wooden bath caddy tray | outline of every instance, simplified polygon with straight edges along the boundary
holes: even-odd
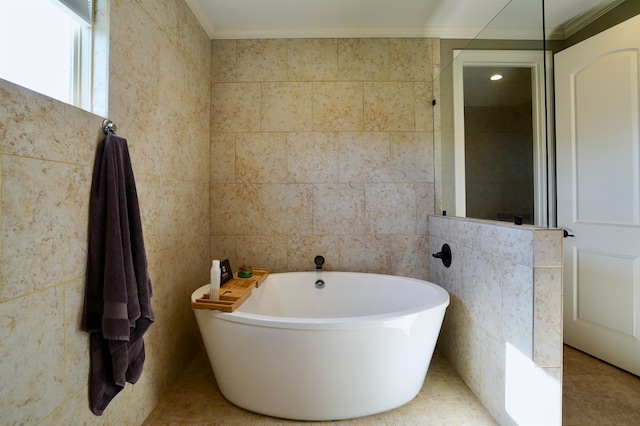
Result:
[[[270,271],[264,268],[253,268],[253,276],[249,278],[238,278],[236,272],[232,279],[220,287],[220,300],[209,300],[209,293],[205,293],[199,298],[192,302],[192,308],[197,309],[204,309],[217,310],[227,312],[232,312],[236,309],[250,296],[252,289],[260,286],[268,276]]]

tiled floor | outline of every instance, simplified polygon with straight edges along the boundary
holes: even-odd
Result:
[[[234,406],[225,400],[218,390],[206,356],[204,352],[199,354],[179,380],[163,397],[161,401],[143,425],[219,425],[223,424],[264,425],[314,424],[337,425],[349,424],[362,425],[472,425],[476,426],[496,425],[485,409],[455,372],[448,362],[436,353],[433,357],[425,383],[421,391],[410,403],[391,411],[362,418],[332,422],[298,422],[268,417],[252,413]]]
[[[563,424],[567,426],[640,425],[640,378],[596,359],[572,348],[565,346],[564,353],[563,410]]]
[[[563,426],[594,426],[615,425],[620,426],[640,424],[640,378],[611,366],[565,345],[564,354],[565,358],[563,392]],[[325,422],[321,424],[414,425],[494,425],[493,420],[445,359],[435,353],[424,387],[415,399],[403,407],[384,413],[362,418],[336,422]],[[284,420],[258,415],[236,407],[225,400],[218,390],[205,353],[201,352],[147,419],[144,425],[200,425],[243,424],[248,425],[299,424],[303,423]]]

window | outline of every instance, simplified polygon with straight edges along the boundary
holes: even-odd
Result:
[[[91,18],[92,2],[88,0],[0,0],[0,78],[4,79],[51,97],[87,110],[91,111]]]

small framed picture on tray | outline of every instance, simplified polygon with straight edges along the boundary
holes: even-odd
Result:
[[[221,262],[220,266],[221,270],[221,280],[220,282],[222,286],[224,284],[233,278],[233,272],[230,265],[229,259],[227,259],[222,261]]]

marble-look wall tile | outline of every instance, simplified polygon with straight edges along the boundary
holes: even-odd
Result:
[[[464,288],[462,300],[468,309],[468,314],[471,320],[479,324],[490,334],[495,338],[502,338],[502,282],[500,274],[501,266],[500,259],[488,253],[474,250],[471,254],[469,265],[465,265],[463,278],[464,282]]]
[[[537,365],[545,367],[556,367],[562,364],[562,347],[563,343],[562,326],[562,267],[554,268],[534,268],[534,327],[533,342],[534,348],[533,359]]]
[[[379,184],[369,184],[365,185],[365,232],[375,234],[415,234],[416,230],[416,193],[413,184],[393,183],[381,183]]]
[[[306,183],[326,183],[338,181],[338,163],[339,141],[338,132],[292,132],[287,135],[287,179],[289,182]]]
[[[270,235],[264,236],[260,235],[248,236],[244,236],[247,234],[241,234],[237,236],[237,246],[236,251],[239,264],[249,264],[255,266],[259,266],[268,265],[269,269],[275,272],[287,270],[288,252],[287,245],[289,236],[283,235]]]
[[[0,370],[2,374],[2,384],[0,388],[2,399],[2,419],[8,424],[36,424],[65,400],[65,371],[64,340],[64,303],[63,288],[53,287],[37,294],[37,299],[46,303],[36,303],[28,298],[20,298],[13,301],[0,304]]]
[[[505,261],[502,271],[503,275],[502,280],[502,340],[507,342],[530,359],[533,357],[533,328],[534,292],[533,273],[532,269],[521,265],[516,265]]]
[[[481,224],[475,237],[475,246],[480,250],[487,252],[493,252],[499,257],[510,260],[516,263],[531,267],[533,266],[533,233],[530,228],[526,229],[508,225],[504,226],[487,224]]]
[[[364,272],[373,273],[388,274],[390,270],[390,246],[391,236],[387,235],[348,235],[340,237],[340,251],[341,259],[340,270],[345,271]]]
[[[455,233],[457,241],[466,247],[473,248],[477,248],[476,241],[477,243],[477,236],[483,223],[478,221],[473,221],[455,220],[448,223],[451,225],[450,233],[451,232]]]
[[[68,400],[57,408],[53,413],[38,423],[41,426],[53,426],[79,424],[87,425],[96,424],[108,424],[108,420],[110,416],[110,411],[103,414],[102,418],[98,419],[87,407],[87,396],[86,392],[81,392],[74,395]]]
[[[363,109],[364,85],[360,82],[319,82],[313,84],[313,129],[320,131],[328,130],[341,131],[364,131],[364,114]]]
[[[167,374],[166,380],[168,384],[173,384],[179,376],[183,369],[184,365],[189,363],[201,348],[201,339],[193,312],[187,301],[188,309],[184,309],[170,321],[166,324],[162,334],[170,337],[165,341],[161,351],[156,355],[160,358],[160,365],[166,366]],[[145,397],[145,388],[140,388],[137,393],[141,399]],[[131,391],[136,391],[135,387],[131,387]],[[140,420],[143,421],[146,415]]]
[[[211,260],[215,259],[209,255],[210,247],[209,231],[199,233],[197,237],[185,244],[174,248],[179,254],[174,258],[180,260],[180,267],[183,272],[183,279],[179,280],[178,287],[182,296],[188,301],[193,290],[210,281],[210,276]],[[192,313],[189,306],[185,311],[183,307],[182,314],[186,313]]]
[[[91,168],[8,156],[2,156],[2,162],[2,270],[2,289],[1,300],[15,298],[58,283],[83,276],[85,272],[89,188],[91,180]]]
[[[159,94],[159,101],[184,117],[199,123],[206,123],[208,119],[210,98],[209,93],[209,73],[204,73],[193,65],[188,59],[188,54],[182,50],[167,38],[162,37],[157,41],[162,43],[159,58],[160,67],[163,71],[159,76],[159,85],[162,89]]]
[[[244,134],[237,134],[236,139],[236,177],[239,182],[270,183],[284,182],[287,177],[287,141],[285,133],[248,133]]]
[[[116,75],[118,80],[126,81],[149,95],[159,96],[159,81],[161,70],[159,59],[160,55],[160,43],[158,43],[158,33],[156,24],[150,19],[144,10],[136,2],[120,1],[111,7],[110,14],[110,42],[109,51],[118,53],[111,54],[109,60],[110,72]],[[126,33],[126,37],[120,36]]]
[[[236,135],[233,133],[215,133],[211,135],[210,161],[211,179],[211,183],[236,182]]]
[[[65,121],[65,107],[56,101],[15,85],[7,83],[0,86],[0,150],[1,154],[19,155],[42,159],[48,157],[60,161],[65,159],[68,146],[65,142],[65,134],[51,131]]]
[[[83,320],[85,288],[85,279],[78,279],[64,285],[64,317],[65,324],[64,329],[65,337],[64,341],[65,345],[65,395],[73,395],[83,390],[87,384],[87,374],[89,370],[89,334],[83,330]]]
[[[323,235],[363,234],[365,229],[365,193],[364,184],[330,184],[314,185],[314,199],[313,203],[314,211],[314,234]]]
[[[414,277],[419,279],[428,280],[428,273],[429,239],[427,235],[416,234],[412,235],[391,235],[390,266],[389,274],[408,277]]]
[[[109,88],[110,110],[110,118],[118,125],[118,134],[127,138],[134,173],[141,173],[158,176],[165,175],[164,166],[168,165],[167,159],[171,158],[167,153],[168,138],[161,135],[155,123],[161,120],[169,119],[171,113],[169,109],[161,105],[154,104],[153,98],[126,81],[120,81],[119,84],[110,84]],[[136,120],[127,120],[127,117],[136,117]],[[141,161],[146,158],[150,161]],[[165,135],[168,129],[164,129]]]
[[[212,40],[211,43],[211,82],[233,82],[237,81],[237,48],[236,50],[237,40]]]
[[[441,286],[449,293],[451,298],[463,299],[464,274],[465,266],[470,264],[471,258],[471,249],[459,245],[450,241],[441,239],[429,233],[429,254],[437,253],[441,251],[444,244],[449,244],[452,254],[452,261],[459,267],[445,267],[442,261],[430,262],[429,271],[430,275],[428,279]]]
[[[315,256],[321,255],[325,258],[325,262],[323,266],[323,270],[339,270],[340,254],[339,250],[340,240],[338,236],[328,235],[297,235],[289,238],[288,243],[288,269],[294,271],[313,271],[316,267],[314,260]]]
[[[562,230],[558,229],[541,230],[543,229],[534,231],[535,254],[534,252],[534,263],[536,267],[557,267],[562,266],[563,252],[563,247]]]
[[[160,177],[140,174],[136,178],[136,187],[138,195],[139,205],[141,217],[145,219],[142,224],[143,235],[145,243],[145,249],[152,252],[158,250],[160,243],[158,234],[160,214],[163,208],[163,189],[160,185]]]
[[[486,337],[487,333],[481,326],[464,315],[464,304],[458,304],[458,307],[463,309],[457,311],[458,315],[454,315],[455,319],[452,325],[459,327],[454,333],[453,352],[455,355],[450,358],[455,365],[456,370],[460,372],[461,376],[467,384],[477,395],[481,387],[482,379],[482,370],[490,367],[483,364],[488,360],[482,356],[485,352]]]
[[[338,39],[338,80],[364,81],[380,81],[389,79],[389,74],[388,39]]]
[[[208,219],[209,209],[207,197],[201,195],[206,194],[208,185],[204,183],[183,181],[160,180],[161,187],[158,192],[161,200],[172,200],[172,203],[157,203],[159,210],[157,214],[158,226],[156,230],[157,248],[163,250],[192,240],[202,233],[208,233],[206,226]]]
[[[416,232],[420,235],[428,235],[428,224],[429,222],[428,217],[435,208],[435,187],[433,183],[415,183],[414,185],[416,192]]]
[[[213,41],[212,46],[213,66],[211,127],[212,131],[212,195],[211,242],[230,257],[277,270],[273,265],[262,264],[265,254],[256,254],[256,259],[246,258],[254,252],[243,247],[249,237],[262,239],[261,246],[267,246],[267,237],[287,236],[289,242],[324,247],[324,237],[340,238],[333,269],[403,273],[422,278],[428,276],[428,262],[424,261],[428,218],[435,207],[434,139],[432,113],[432,41],[420,39],[313,39]],[[310,253],[296,255],[289,249],[286,263],[276,254],[273,261],[288,271],[306,267]],[[311,187],[313,201],[309,207],[301,204],[303,197],[295,184]],[[213,153],[235,158],[216,170]],[[252,183],[245,191],[258,191],[258,202],[233,183]],[[232,208],[212,204],[218,196],[230,200]],[[282,63],[286,63],[286,76],[281,75]],[[310,207],[311,226],[307,218]]]
[[[188,54],[189,61],[199,68],[208,69],[209,65],[206,60],[209,56],[210,46],[210,41],[208,36],[204,32],[198,22],[194,17],[186,2],[171,2],[167,1],[159,2],[156,0],[136,0],[163,32],[179,46],[181,50]]]
[[[209,182],[211,156],[209,154],[211,145],[209,140],[210,136],[209,126],[203,127],[196,122],[185,120],[180,120],[176,126],[176,134],[172,141],[170,150],[174,154],[170,156],[171,160],[168,167],[172,177],[190,181],[205,182]]]
[[[114,423],[141,423],[157,402],[161,391],[179,374],[200,345],[191,311],[186,301],[194,286],[206,280],[209,266],[210,202],[211,116],[211,42],[184,1],[124,1],[114,0],[110,5],[112,16],[144,32],[144,41],[153,44],[146,54],[154,54],[153,61],[143,55],[129,56],[130,51],[111,51],[110,116],[118,125],[118,134],[128,138],[137,179],[147,253],[154,292],[163,298],[152,298],[152,303],[158,306],[159,320],[152,326],[146,339],[148,347],[144,374],[135,386],[128,386],[108,407],[108,421]],[[157,69],[158,76],[142,83],[113,70],[113,66],[134,61],[130,70],[145,66],[134,62],[144,60]],[[258,85],[257,102],[259,106],[261,89]],[[121,36],[111,31],[111,40]],[[259,128],[259,114],[254,125]]]
[[[287,39],[260,39],[258,40],[239,40],[236,42],[237,64],[237,81],[283,81],[286,79],[287,61]]]
[[[194,319],[194,315],[189,306],[189,310],[184,309],[170,321],[163,325],[162,329],[157,328],[148,330],[145,342],[145,351],[147,355],[145,362],[145,370],[153,370],[153,374],[143,374],[135,385],[126,387],[111,403],[109,409],[109,423],[114,424],[141,424],[148,415],[149,406],[151,411],[158,403],[160,391],[175,382],[181,371],[180,364],[187,362],[193,357],[193,353],[199,351],[201,342]]]
[[[66,153],[65,158],[66,162],[86,166],[93,167],[95,159],[95,153],[99,142],[105,138],[100,124],[100,120],[94,115],[76,107],[65,105],[65,110],[64,129],[65,139],[64,144]],[[47,156],[48,160],[51,157]]]
[[[387,133],[340,133],[340,147],[339,155],[340,163],[339,178],[340,182],[383,182],[390,181],[389,163],[390,145],[390,135]]]
[[[432,63],[432,75],[434,79],[438,78],[441,74],[442,65],[440,62],[440,54],[441,50],[440,43],[440,38],[432,38],[431,41]]]
[[[208,241],[207,232],[183,244],[172,247],[166,250],[150,253],[148,257],[150,276],[154,292],[152,300],[156,326],[161,327],[184,310],[184,304],[188,301],[191,293],[197,288],[209,282],[208,271],[211,265],[208,257],[202,257],[201,252],[208,252]]]
[[[243,236],[260,234],[262,229],[261,208],[261,195],[260,186],[253,184],[213,184],[211,187],[211,209],[210,211],[211,231],[213,235],[241,235]]]
[[[430,217],[428,226],[429,230],[429,235],[442,239],[449,240],[452,238],[453,226],[458,221],[451,220],[451,217],[447,216],[437,216],[435,217]]]
[[[390,149],[390,180],[394,182],[434,182],[433,155],[433,144],[432,133],[428,132],[396,132],[391,134]]]
[[[336,80],[338,72],[337,39],[291,39],[287,41],[287,80],[292,81],[313,81]]]
[[[211,128],[213,132],[245,132],[260,131],[261,127],[261,116],[260,116],[262,93],[261,83],[212,83],[211,108]]]
[[[561,267],[534,267],[534,254],[541,250],[545,263],[560,264],[562,252],[554,248],[562,244],[560,231],[488,221],[451,217],[429,216],[429,234],[430,252],[437,252],[445,241],[451,246],[453,258],[451,268],[445,268],[437,261],[430,259],[429,274],[431,281],[441,285],[450,293],[451,303],[447,311],[439,344],[461,376],[500,424],[519,424],[530,419],[545,419],[541,424],[561,424],[561,382],[562,356]],[[545,416],[539,414],[540,401],[546,401]],[[553,377],[543,373],[548,368],[561,372]]]
[[[389,58],[390,80],[403,81],[432,81],[432,62],[431,39],[389,39]]]
[[[205,32],[189,6],[186,2],[180,1],[176,3],[177,12],[172,16],[171,5],[165,5],[165,13],[166,19],[158,22],[160,29],[164,29],[167,22],[171,23],[171,28],[175,28],[174,33],[176,37],[169,36],[169,38],[176,39],[176,43],[180,46],[181,50],[186,53],[191,62],[195,66],[197,74],[205,74],[203,81],[208,83],[211,66],[211,40],[207,33]],[[145,0],[149,2],[155,3],[155,0]],[[152,18],[155,16],[150,14]]]
[[[434,132],[434,113],[433,100],[437,99],[437,95],[433,93],[433,84],[429,80],[424,82],[418,82],[414,83],[415,104],[415,131],[421,131]]]
[[[229,259],[232,269],[236,270],[240,264],[236,256],[236,237],[233,235],[215,235],[210,238],[210,255],[211,259]]]
[[[206,181],[209,168],[208,156],[201,154],[209,149],[208,138],[209,134],[208,127],[202,127],[198,122],[189,120],[165,105],[150,105],[143,107],[137,108],[124,108],[122,112],[118,109],[113,115],[114,120],[125,123],[121,132],[119,127],[119,134],[127,139],[134,169],[136,173],[175,178]],[[138,119],[133,123],[128,123],[125,115],[129,113],[134,113]],[[151,101],[147,96],[143,95],[140,99]],[[164,122],[164,126],[157,126],[157,122]],[[126,98],[133,98],[129,94]]]
[[[275,234],[298,235],[311,234],[313,229],[313,189],[311,184],[272,184],[270,185],[262,185],[261,200],[262,198],[262,214],[263,234]]]
[[[153,20],[157,24],[162,27],[165,32],[173,35],[177,35],[178,29],[178,2],[160,2],[152,0],[116,0],[116,2],[121,3],[125,1],[132,3],[135,2],[141,6],[141,10],[144,10],[148,15],[153,16]]]
[[[413,83],[389,82],[366,82],[364,85],[364,126],[366,131],[415,131],[415,99]]]
[[[308,131],[312,130],[312,83],[288,82],[277,82],[273,83],[264,83],[262,93],[262,109],[261,118],[263,131]]]
[[[511,424],[511,419],[505,411],[505,399],[507,391],[505,388],[505,381],[507,373],[512,373],[505,368],[507,364],[507,359],[504,345],[501,339],[483,331],[482,329],[480,338],[482,349],[480,356],[479,387],[479,392],[482,396],[481,400],[493,417],[497,419],[499,424],[504,425]]]
[[[180,282],[180,272],[173,262],[173,257],[177,252],[171,248],[161,251],[150,253],[147,258],[150,278],[154,292],[153,296],[151,300],[155,319],[155,326],[162,326],[180,311],[180,307],[186,302],[180,298],[176,292],[175,283]]]

